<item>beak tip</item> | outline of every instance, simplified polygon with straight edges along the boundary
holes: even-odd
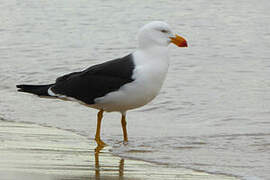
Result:
[[[184,41],[182,45],[178,47],[188,47],[187,41]]]

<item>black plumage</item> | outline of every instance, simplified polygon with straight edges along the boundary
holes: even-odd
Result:
[[[57,78],[55,84],[45,85],[17,85],[18,88],[20,88],[19,91],[31,93],[42,96],[46,96],[49,94],[47,92],[49,88],[57,95],[62,95],[74,98],[83,102],[87,104],[95,104],[95,98],[102,97],[109,93],[117,90],[125,84],[133,81],[132,77],[133,71],[135,67],[133,59],[131,53],[125,57],[109,61],[101,64],[95,65],[83,71],[79,72],[74,72]]]
[[[49,96],[48,91],[48,89],[54,84],[49,84],[47,85],[16,85],[17,88],[19,88],[18,91],[23,92],[25,92],[35,94],[39,96]]]

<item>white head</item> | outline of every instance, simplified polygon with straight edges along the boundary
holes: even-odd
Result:
[[[175,44],[180,47],[187,47],[187,43],[185,39],[180,36],[176,35],[177,34],[174,35],[170,27],[167,23],[160,21],[153,21],[143,26],[139,31],[138,35],[139,47],[142,48],[147,48],[155,46],[162,46],[167,47],[171,42]]]

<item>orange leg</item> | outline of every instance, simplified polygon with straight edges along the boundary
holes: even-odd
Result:
[[[95,140],[97,144],[97,145],[103,147],[107,145],[100,139],[100,135],[101,121],[103,117],[103,112],[105,111],[101,110],[100,110],[97,115],[97,127],[96,131]]]
[[[128,140],[128,138],[126,126],[127,122],[126,124],[126,116],[124,115],[122,115],[121,123],[122,125],[123,134],[124,138],[124,142],[127,142]]]

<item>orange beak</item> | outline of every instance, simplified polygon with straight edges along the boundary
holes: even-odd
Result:
[[[173,43],[179,47],[188,47],[187,42],[184,38],[176,34],[175,33],[175,37],[170,37],[172,43]]]

